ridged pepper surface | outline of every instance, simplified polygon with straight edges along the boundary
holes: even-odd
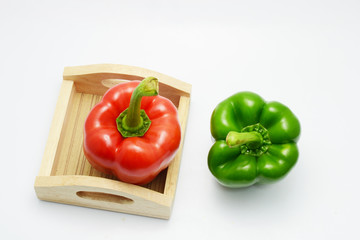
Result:
[[[298,119],[289,108],[278,102],[266,102],[257,94],[250,92],[239,92],[226,99],[217,105],[212,114],[211,119],[211,133],[215,141],[208,154],[208,166],[211,172],[222,185],[233,188],[250,186],[256,183],[268,183],[277,181],[285,177],[297,162],[299,154],[297,143],[300,133],[300,124]]]
[[[140,82],[136,81],[121,83],[111,88],[106,92],[101,101],[90,112],[85,122],[84,133],[84,143],[83,147],[85,156],[92,166],[102,172],[115,175],[120,180],[129,183],[142,185],[150,182],[164,169],[169,165],[179,147],[181,138],[181,132],[177,110],[173,103],[168,99],[158,95],[158,79],[149,77]]]

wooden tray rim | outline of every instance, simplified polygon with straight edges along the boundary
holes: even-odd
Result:
[[[190,101],[191,85],[163,74],[147,69],[125,65],[113,64],[95,64],[93,65],[88,65],[64,68],[63,80],[50,129],[48,139],[38,175],[35,180],[34,186],[36,191],[40,188],[46,187],[77,186],[94,187],[98,189],[103,189],[104,192],[109,192],[123,194],[129,194],[133,197],[140,197],[147,200],[152,201],[171,208],[176,189],[178,175],[183,143],[185,136]],[[64,125],[66,115],[71,103],[71,97],[76,90],[76,83],[89,81],[94,82],[94,78],[103,84],[103,81],[106,80],[109,73],[112,74],[112,81],[115,73],[115,79],[135,80],[139,77],[156,76],[159,80],[159,82],[175,89],[176,93],[180,95],[180,100],[178,108],[180,118],[182,117],[186,119],[180,119],[182,131],[182,138],[179,150],[176,156],[179,158],[178,162],[173,161],[169,166],[171,172],[167,174],[165,186],[164,194],[139,186],[105,178],[90,176],[73,175],[51,176],[51,172],[61,136],[62,129]],[[177,163],[179,166],[172,166]],[[93,78],[88,78],[91,74]]]

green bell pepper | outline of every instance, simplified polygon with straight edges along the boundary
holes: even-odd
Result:
[[[234,188],[250,186],[256,183],[268,183],[277,181],[285,177],[296,163],[299,155],[298,148],[296,143],[300,135],[300,125],[299,121],[289,108],[278,102],[266,102],[257,94],[250,92],[240,92],[226,99],[217,105],[212,114],[211,119],[211,133],[215,141],[208,154],[208,168],[221,185]]]

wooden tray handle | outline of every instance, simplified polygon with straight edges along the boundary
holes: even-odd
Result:
[[[108,202],[122,204],[133,204],[134,202],[134,200],[123,196],[112,194],[100,192],[84,191],[79,191],[75,193],[78,197],[91,200],[98,201]]]
[[[122,81],[142,80],[146,77],[152,76],[159,79],[159,89],[161,95],[167,95],[190,96],[191,90],[191,85],[166,75],[150,70],[138,67],[115,64],[93,64],[95,65],[90,65],[70,67],[64,67],[63,79],[74,81],[77,92],[85,92],[99,95],[103,95],[108,88]]]
[[[170,215],[173,201],[173,197],[169,197],[157,192],[142,187],[108,179],[88,176],[73,175],[69,176],[37,176],[35,183],[35,190],[38,198],[47,201],[51,201],[88,207],[128,213],[168,219]]]

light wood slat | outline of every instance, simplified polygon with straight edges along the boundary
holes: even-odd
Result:
[[[92,173],[94,172],[94,171],[91,165],[87,160],[84,155],[83,151],[81,151],[81,153],[79,161],[81,162],[80,165],[81,166],[78,170],[76,174],[79,175],[97,176],[101,176],[101,173],[97,174]],[[97,95],[93,95],[93,97],[91,103],[92,107],[93,107],[101,100],[101,96]],[[96,172],[98,172],[97,170]]]
[[[64,175],[75,175],[79,164],[79,160],[82,152],[84,122],[92,106],[91,107],[92,94],[85,94],[79,93],[80,99],[77,111],[75,115],[75,120],[72,126],[68,125],[72,129],[70,145],[68,147],[68,153],[66,157],[66,166],[65,170]]]

